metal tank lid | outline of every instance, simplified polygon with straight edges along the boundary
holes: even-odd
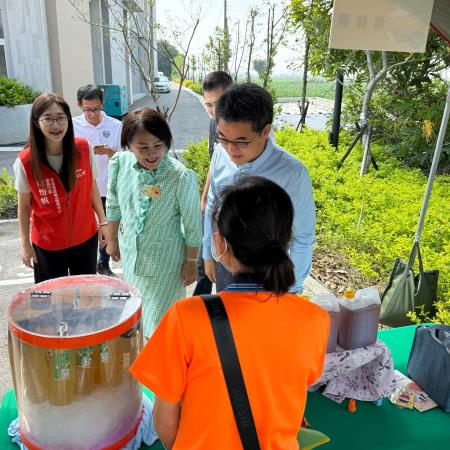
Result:
[[[10,332],[17,338],[32,345],[49,348],[65,348],[80,347],[97,344],[114,338],[137,325],[141,317],[141,295],[139,291],[126,282],[117,278],[97,275],[83,275],[63,277],[45,281],[17,294],[11,301],[7,312]]]

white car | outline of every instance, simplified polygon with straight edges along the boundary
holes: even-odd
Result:
[[[168,78],[164,76],[158,76],[154,78],[154,88],[156,92],[161,93],[170,93],[170,84]]]

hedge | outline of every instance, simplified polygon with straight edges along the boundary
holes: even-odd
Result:
[[[36,98],[41,94],[32,90],[33,89],[25,85],[19,81],[15,79],[11,79],[1,75],[0,80],[0,106],[4,106],[11,107],[20,105],[33,103]]]
[[[17,216],[17,195],[16,191],[14,187],[13,180],[7,173],[6,168],[3,168],[0,177],[0,218],[9,218]]]
[[[363,177],[359,178],[359,170],[362,154],[361,148],[355,148],[340,170],[335,169],[345,147],[344,142],[339,152],[329,145],[327,132],[305,129],[300,134],[289,127],[275,133],[277,143],[297,157],[306,165],[311,175],[317,211],[316,236],[319,250],[337,252],[367,277],[385,285],[395,260],[399,255],[403,260],[407,259],[413,240],[425,189],[427,178],[420,170],[403,168],[397,160],[386,156],[380,147],[374,144],[372,149],[380,167],[378,172],[372,170]],[[438,313],[434,320],[450,324],[450,211],[449,176],[438,176],[435,182],[421,242],[425,269],[440,269]],[[207,144],[205,140],[197,144],[190,145],[184,155],[187,165],[198,173],[200,184],[204,184],[208,165]],[[363,209],[362,220],[358,223],[362,205]]]

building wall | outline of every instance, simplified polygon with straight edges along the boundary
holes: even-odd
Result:
[[[94,84],[105,84],[104,62],[103,43],[102,28],[95,25],[90,25],[91,39],[93,62]],[[89,6],[91,24],[102,24],[102,16],[100,0],[91,0]]]
[[[120,33],[93,26],[76,17],[77,13],[67,0],[0,0],[0,7],[5,35],[5,53],[8,77],[17,78],[38,91],[53,91],[63,96],[71,107],[74,113],[79,111],[76,107],[76,91],[80,86],[90,83],[110,83],[128,86],[130,103],[148,93],[138,73],[132,70],[126,56],[124,42]],[[114,25],[112,16],[108,11],[106,0],[80,0],[86,14],[95,22]]]
[[[53,89],[64,97],[73,109],[76,104],[76,92],[79,87],[94,82],[92,50],[90,25],[75,17],[75,12],[72,6],[67,2],[59,0],[46,0],[47,23],[49,40],[50,59],[52,71]],[[82,0],[83,5],[87,14],[89,13],[89,0]]]
[[[8,78],[17,78],[26,84],[39,91],[48,91],[52,89],[52,81],[50,71],[50,64],[48,48],[47,31],[45,12],[45,0],[0,0],[0,6],[2,13],[5,38],[5,52]]]

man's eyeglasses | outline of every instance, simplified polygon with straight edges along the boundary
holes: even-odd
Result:
[[[59,125],[63,125],[68,121],[68,117],[66,116],[60,116],[56,118],[45,117],[38,120],[46,127],[51,127],[56,121],[58,124]]]
[[[85,113],[90,114],[99,114],[103,109],[103,107],[102,106],[92,109],[86,109],[88,108],[83,109],[82,107],[82,111]]]
[[[215,136],[215,142],[220,144],[225,147],[230,144],[234,146],[239,149],[246,149],[250,143],[254,141],[254,139],[260,134],[257,134],[251,139],[247,141],[238,141],[228,140],[220,137],[220,136],[216,131]]]

